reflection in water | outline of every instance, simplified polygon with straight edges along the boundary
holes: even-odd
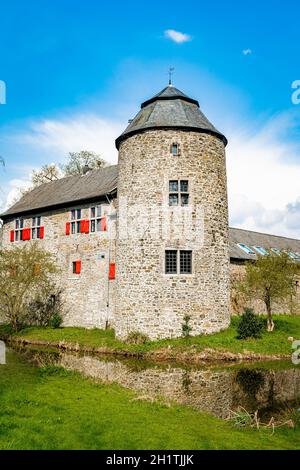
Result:
[[[60,365],[69,370],[79,371],[85,376],[107,383],[116,383],[136,391],[141,395],[155,398],[160,397],[185,405],[192,406],[199,410],[208,412],[222,418],[227,418],[231,412],[243,406],[249,413],[258,410],[260,416],[274,416],[287,406],[298,408],[300,400],[300,368],[295,368],[275,370],[268,369],[265,364],[263,369],[239,368],[214,368],[210,367],[196,368],[187,368],[175,366],[168,366],[148,364],[139,360],[131,361],[101,358],[94,356],[83,356],[58,352],[52,353],[23,349],[22,355],[40,366],[51,364]]]

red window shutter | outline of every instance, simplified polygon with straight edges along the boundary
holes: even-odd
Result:
[[[70,222],[67,222],[66,225],[66,235],[70,235]]]
[[[109,280],[114,280],[115,278],[115,265],[116,267],[115,263],[110,263],[109,268]]]
[[[23,241],[30,240],[31,236],[31,231],[29,227],[29,229],[27,228],[25,229],[23,229],[22,232],[22,239]]]
[[[89,233],[89,220],[81,220],[80,225],[80,233]]]
[[[101,220],[101,231],[107,231],[106,217],[103,217]]]
[[[81,261],[76,261],[75,272],[76,274],[80,274],[81,272]]]
[[[14,242],[15,238],[15,233],[13,229],[11,232],[10,230],[10,242]]]
[[[42,227],[44,226],[40,227],[40,239],[43,239],[44,237],[44,227]]]

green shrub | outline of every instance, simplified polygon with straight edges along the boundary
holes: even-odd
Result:
[[[25,317],[27,326],[38,326],[45,327],[49,326],[55,328],[59,328],[62,323],[62,318],[59,312],[62,310],[62,301],[61,297],[62,291],[54,287],[50,291],[45,293],[45,295],[40,295],[32,301],[27,305],[27,312]]]
[[[61,327],[63,320],[61,315],[56,311],[56,313],[55,311],[49,321],[49,326],[53,328],[53,329],[57,329]]]
[[[237,338],[240,339],[254,338],[256,339],[261,338],[263,329],[264,328],[263,321],[258,316],[254,314],[253,310],[249,308],[246,308],[243,313],[237,326],[237,334],[238,332]]]
[[[126,343],[131,344],[144,344],[148,342],[149,341],[149,337],[146,335],[140,332],[136,331],[131,331],[133,332],[130,332],[126,340]]]
[[[184,338],[188,338],[189,337],[192,330],[192,328],[189,323],[191,318],[189,315],[185,315],[183,319],[184,321],[184,323],[182,325],[182,333]]]

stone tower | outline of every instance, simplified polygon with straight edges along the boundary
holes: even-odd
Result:
[[[208,120],[200,110],[198,101],[187,96],[170,84],[158,94],[142,104],[139,112],[116,142],[119,154],[118,201],[118,232],[116,248],[116,278],[117,282],[115,327],[118,338],[126,338],[130,332],[142,332],[152,339],[183,336],[183,324],[191,326],[191,335],[207,334],[226,328],[229,324],[229,269],[227,187],[225,154],[226,138]]]

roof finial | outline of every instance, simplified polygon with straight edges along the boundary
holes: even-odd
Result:
[[[175,68],[174,67],[170,67],[169,70],[169,86],[173,86],[172,81],[172,76],[174,72]]]

